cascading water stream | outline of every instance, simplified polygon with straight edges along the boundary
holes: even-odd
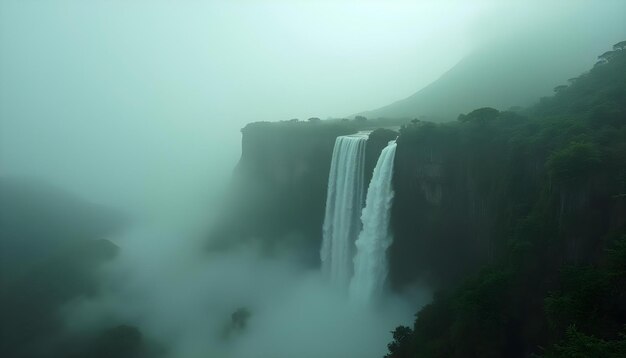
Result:
[[[368,135],[358,134],[356,135],[338,137],[335,142],[329,177],[325,216],[323,228],[323,241],[320,253],[322,265],[322,270],[329,278],[332,284],[345,289],[348,285],[353,271],[352,259],[354,254],[354,243],[361,228],[360,216],[364,197],[364,176],[365,148]]]
[[[349,290],[351,299],[359,304],[366,305],[374,301],[382,294],[388,273],[388,265],[386,252],[393,240],[392,236],[389,230],[390,213],[393,197],[392,179],[396,145],[395,141],[391,141],[383,150],[377,162],[367,193],[366,204],[361,217],[363,228],[358,237],[356,244],[357,251],[354,260],[354,275],[350,283]]]

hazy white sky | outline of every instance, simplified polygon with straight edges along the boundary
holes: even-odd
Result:
[[[208,116],[217,113],[234,117],[240,116],[279,119],[296,116],[338,116],[381,105],[411,93],[434,79],[468,51],[468,27],[485,6],[441,2],[267,1],[180,2],[158,1],[26,1],[4,4],[2,14],[3,76],[20,83],[25,91],[55,91],[59,95],[79,92],[100,102],[110,99],[119,102],[163,101],[158,108],[180,114],[189,111],[190,105]]]
[[[517,2],[471,1],[145,1],[69,1],[1,0],[0,11],[0,174],[40,175],[83,192],[97,192],[110,201],[130,199],[144,201],[155,194],[212,181],[235,164],[239,149],[239,128],[250,121],[349,115],[363,110],[372,109],[410,95],[442,74],[473,48],[497,34],[523,29],[532,29],[535,24],[602,7],[609,9],[620,1],[603,1],[601,6],[589,1]]]

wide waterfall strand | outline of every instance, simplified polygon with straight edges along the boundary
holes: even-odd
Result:
[[[352,272],[353,267],[352,260],[354,243],[361,228],[360,215],[363,203],[364,191],[364,170],[365,150],[367,135],[339,136],[335,142],[329,177],[325,216],[323,228],[323,241],[320,253],[323,271],[329,278],[332,283],[340,287],[347,288]]]
[[[388,266],[386,252],[393,239],[389,230],[390,212],[393,197],[392,178],[396,144],[393,140],[382,152],[377,162],[367,193],[366,204],[361,216],[363,228],[356,242],[357,251],[354,261],[354,274],[349,287],[351,299],[360,304],[366,305],[375,300],[381,295],[388,273]]]

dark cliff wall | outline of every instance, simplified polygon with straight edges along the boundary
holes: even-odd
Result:
[[[602,160],[607,166],[591,165],[565,180],[559,182],[550,163],[559,148],[569,148],[571,139],[567,132],[544,131],[536,137],[532,135],[536,130],[536,121],[510,113],[502,113],[491,123],[461,123],[445,125],[413,125],[403,128],[399,137],[395,163],[394,186],[396,194],[392,211],[392,229],[395,239],[390,251],[391,275],[393,286],[400,287],[419,277],[439,287],[454,285],[468,274],[501,257],[514,245],[552,245],[560,253],[553,258],[560,261],[580,262],[590,260],[603,246],[601,238],[609,231],[624,225],[624,220],[618,219],[623,211],[623,200],[613,197],[624,189],[615,168],[621,160],[619,156],[606,155]],[[528,232],[529,236],[539,240],[534,242],[527,237],[518,238],[514,232],[526,225],[532,226],[536,216],[541,218],[541,236],[552,241],[540,242],[539,234]],[[584,144],[582,150],[596,151],[594,144]],[[575,120],[562,129],[578,125]]]
[[[318,259],[318,245],[321,234],[325,205],[328,176],[334,143],[337,136],[354,133],[356,129],[346,123],[338,122],[281,122],[277,123],[259,122],[247,125],[242,131],[242,155],[234,173],[234,180],[225,210],[217,227],[211,234],[213,245],[227,245],[254,242],[264,247],[270,252],[280,248],[296,249],[302,255],[301,259],[314,265]]]
[[[413,125],[403,128],[398,142],[395,183],[397,198],[394,208],[394,229],[397,239],[391,249],[392,277],[396,286],[407,284],[415,274],[425,276],[439,288],[432,303],[421,309],[412,327],[397,327],[388,358],[423,357],[626,357],[626,341],[622,332],[626,322],[626,151],[626,52],[622,43],[600,57],[601,61],[590,71],[555,89],[556,95],[518,114],[482,108],[460,117],[458,122],[444,125]]]
[[[249,124],[242,131],[242,156],[235,170],[233,183],[226,207],[211,237],[212,247],[254,242],[271,252],[281,249],[295,250],[301,260],[313,266],[319,265],[319,249],[321,244],[328,178],[335,139],[339,136],[355,133],[363,127],[364,123],[337,121],[321,122],[280,122],[276,123],[262,122]],[[389,141],[396,138],[397,132],[384,129],[379,129],[372,132],[366,146],[365,170],[366,182],[370,179],[379,154]]]
[[[603,236],[624,226],[626,162],[623,89],[626,56],[622,56],[612,62],[595,68],[555,95],[522,112],[501,112],[486,107],[472,112],[453,123],[438,124],[416,121],[404,125],[400,131],[394,169],[395,198],[392,210],[392,229],[395,239],[389,251],[391,282],[396,289],[422,278],[435,287],[451,287],[482,266],[504,257],[513,250],[523,251],[533,247],[542,247],[543,259],[561,262],[591,262],[604,247]],[[220,228],[214,233],[226,243],[256,236],[265,246],[299,245],[310,264],[317,264],[325,204],[328,175],[335,137],[361,130],[355,122],[323,121],[311,123],[254,123],[243,129],[243,153],[235,174],[234,192]],[[366,181],[370,178],[380,151],[397,133],[386,130],[377,130],[371,133],[366,150]]]
[[[539,158],[527,157],[509,147],[509,133],[525,119],[513,114],[503,114],[496,123],[477,123],[438,125],[428,123],[411,125],[404,128],[398,141],[394,179],[396,194],[392,215],[392,228],[396,239],[390,250],[393,285],[404,285],[419,275],[435,284],[452,284],[470,269],[474,269],[495,256],[503,244],[495,238],[504,235],[512,223],[513,217],[529,211],[537,197],[539,185],[544,175]]]
[[[605,148],[588,134],[579,159],[586,162],[584,150],[601,153],[601,166],[583,164],[570,178],[560,178],[554,167],[554,154],[561,150],[568,151],[580,133],[594,134],[593,123],[581,122],[580,118],[534,118],[516,113],[496,111],[493,118],[443,124],[420,122],[404,125],[400,131],[394,169],[394,200],[391,223],[394,241],[389,251],[391,283],[397,290],[422,278],[435,287],[452,287],[470,273],[502,256],[516,244],[522,250],[529,245],[554,245],[547,253],[559,252],[555,259],[582,262],[591,260],[604,247],[601,238],[607,231],[624,226],[624,200],[615,194],[625,191],[619,171],[623,153],[619,143]],[[328,175],[335,137],[355,132],[358,128],[336,123],[254,123],[243,129],[243,152],[235,173],[235,185],[220,226],[213,234],[222,243],[235,243],[252,239],[271,250],[281,247],[297,248],[306,262],[317,265],[325,205]],[[366,181],[370,178],[380,152],[398,134],[394,131],[379,129],[371,133],[366,149]],[[527,237],[517,237],[525,230],[529,236],[563,238],[563,242],[530,242]],[[532,232],[538,225],[546,225],[540,236]],[[624,135],[617,130],[612,136]],[[560,222],[560,226],[552,227],[553,222]]]
[[[369,183],[373,174],[373,171],[376,165],[381,152],[388,144],[391,141],[396,139],[398,135],[396,131],[380,128],[372,131],[369,135],[366,148],[365,161],[365,183]]]
[[[573,80],[571,85],[521,113],[501,112],[486,108],[477,110],[453,123],[436,125],[431,123],[412,123],[403,127],[398,140],[394,178],[395,198],[392,216],[392,228],[396,237],[390,250],[393,285],[400,286],[406,284],[418,274],[436,284],[445,286],[456,282],[485,264],[500,258],[515,245],[543,247],[552,260],[560,262],[591,262],[604,248],[603,236],[624,226],[624,198],[620,193],[626,192],[626,140],[624,136],[626,65],[626,54],[620,53],[609,63],[602,64]]]

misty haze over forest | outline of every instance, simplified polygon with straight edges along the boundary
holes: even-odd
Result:
[[[318,1],[33,1],[3,0],[0,9],[0,357],[391,357],[622,357],[626,355],[626,31],[625,1]]]

